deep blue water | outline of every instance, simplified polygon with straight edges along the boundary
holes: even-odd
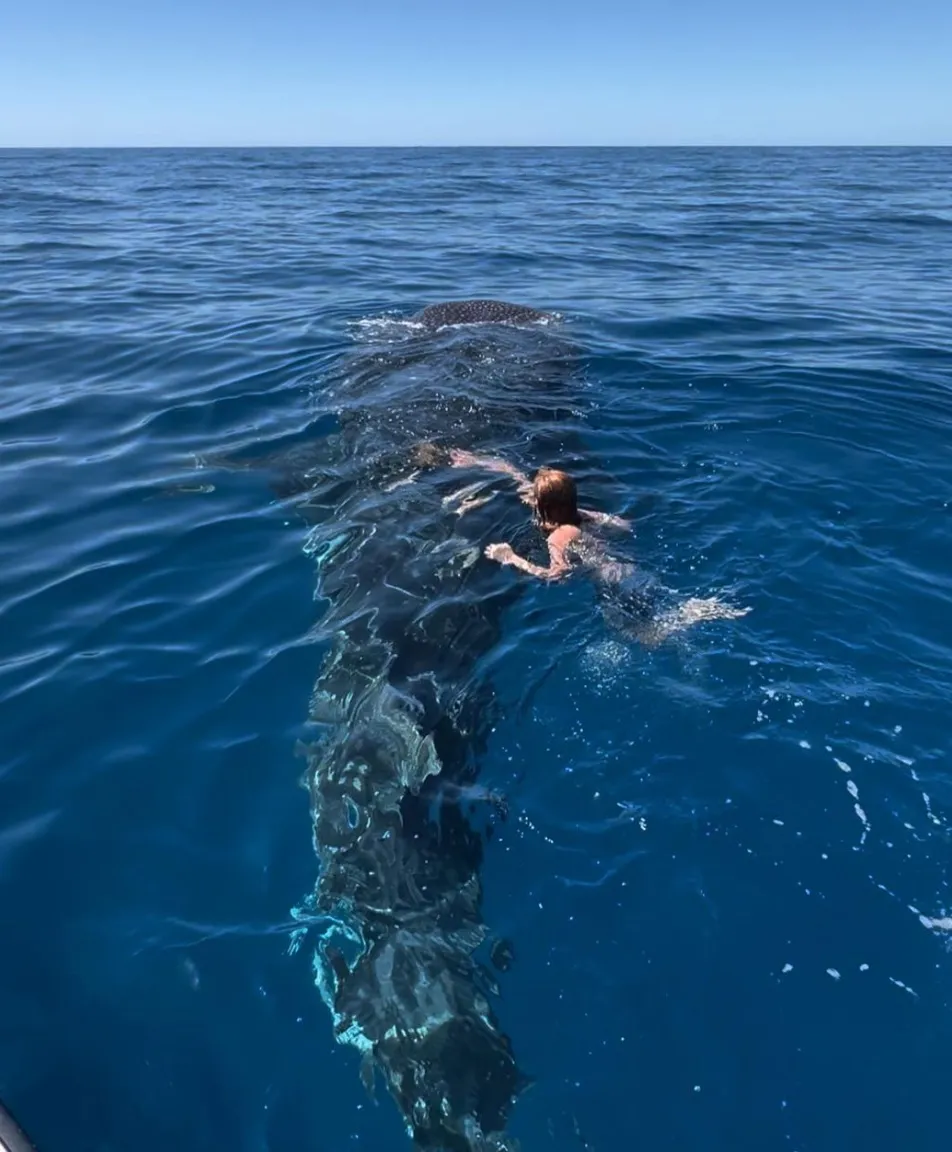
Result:
[[[307,527],[258,474],[195,467],[220,452],[300,442],[373,318],[448,298],[493,295],[560,311],[592,405],[582,486],[601,507],[635,516],[634,552],[645,570],[684,596],[717,594],[753,609],[743,620],[708,624],[652,650],[628,641],[606,623],[585,583],[529,587],[509,614],[494,668],[502,710],[480,780],[507,793],[511,815],[485,850],[485,921],[516,949],[495,1008],[535,1086],[516,1104],[511,1128],[528,1152],[618,1148],[837,1152],[846,1147],[944,1149],[952,989],[950,851],[949,699],[952,692],[952,151],[468,151],[0,152],[0,1094],[44,1152],[397,1149],[409,1146],[391,1102],[366,1098],[353,1051],[336,1044],[311,972],[312,939],[290,950],[296,908],[314,885],[316,862],[297,741],[308,739],[308,702],[323,655]]]

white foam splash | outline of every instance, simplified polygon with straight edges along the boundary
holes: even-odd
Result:
[[[547,844],[554,846],[555,842],[553,838],[539,829],[531,819],[530,817],[523,813],[519,817],[519,822],[541,837]]]
[[[582,652],[580,661],[586,674],[586,681],[597,691],[612,687],[623,677],[633,658],[631,648],[612,638],[607,638],[588,645]]]
[[[946,916],[936,918],[919,914],[919,920],[927,929],[952,933],[952,917]]]
[[[854,780],[850,779],[847,783],[847,789],[849,793],[854,800],[854,809],[864,829],[861,837],[860,844],[864,844],[870,829],[870,825],[868,819],[864,810],[859,803],[859,790]]]
[[[891,976],[888,977],[889,981],[899,988],[905,991],[914,998],[918,999],[918,993],[910,987],[901,981]]]
[[[383,315],[376,317],[368,317],[352,322],[351,326],[357,339],[365,340],[380,339],[405,339],[416,333],[426,330],[426,326],[419,322],[393,315]]]
[[[941,822],[938,817],[936,817],[932,810],[930,797],[924,790],[922,793],[922,797],[925,804],[927,814],[931,822],[936,825],[941,827]]]

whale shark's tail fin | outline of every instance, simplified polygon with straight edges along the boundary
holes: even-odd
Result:
[[[441,917],[390,928],[349,963],[340,952],[322,951],[322,991],[330,1001],[338,1040],[363,1050],[369,1066],[381,1074],[418,1148],[430,1152],[518,1152],[518,1143],[505,1132],[512,1105],[532,1081],[517,1066],[509,1038],[501,1030],[492,1009],[480,966],[472,954],[484,934],[467,916],[464,899],[456,909],[451,900]]]

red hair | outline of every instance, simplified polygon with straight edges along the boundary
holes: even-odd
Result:
[[[576,485],[572,477],[564,472],[549,468],[542,468],[536,475],[533,484],[533,492],[538,518],[543,528],[553,528],[565,525],[580,526],[581,518],[578,510]]]

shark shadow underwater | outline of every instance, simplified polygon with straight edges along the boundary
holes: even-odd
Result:
[[[478,782],[479,764],[499,707],[485,665],[501,640],[503,615],[524,587],[480,555],[488,539],[510,538],[527,520],[513,488],[496,476],[485,483],[498,494],[459,517],[445,500],[467,481],[446,463],[449,447],[512,454],[537,464],[583,452],[584,414],[580,355],[555,326],[539,325],[544,314],[515,305],[473,301],[433,306],[386,341],[359,345],[324,380],[326,410],[317,425],[333,420],[335,431],[241,466],[267,468],[277,493],[292,502],[310,526],[307,547],[317,565],[317,591],[326,608],[316,631],[328,650],[312,695],[311,718],[323,735],[308,751],[308,780],[319,874],[307,911],[320,932],[314,960],[316,982],[332,1015],[336,1038],[362,1053],[362,1075],[369,1089],[382,1077],[417,1148],[449,1152],[515,1152],[519,1144],[506,1132],[513,1104],[529,1082],[494,1011],[495,987],[482,956],[492,939],[482,913],[481,865],[498,811]],[[498,943],[493,956],[504,966],[509,948]]]

